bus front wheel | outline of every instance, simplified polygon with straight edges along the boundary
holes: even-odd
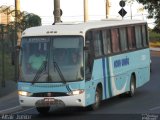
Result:
[[[36,107],[37,111],[41,114],[47,114],[49,112],[50,108],[51,107]]]
[[[98,109],[99,105],[100,107],[100,101],[101,103],[102,96],[101,92],[103,92],[99,89],[101,88],[97,88],[95,94],[95,103],[91,105],[87,108],[89,108],[89,110],[94,110]]]

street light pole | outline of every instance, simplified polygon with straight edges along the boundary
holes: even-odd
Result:
[[[21,36],[21,30],[19,28],[18,24],[20,21],[19,17],[20,15],[20,0],[15,0],[15,39],[14,46],[20,46]],[[15,59],[15,81],[19,80],[18,79],[18,53],[16,49],[14,49],[15,57],[14,55]]]
[[[130,6],[130,13],[131,17],[130,15],[132,21],[133,18],[132,9],[133,2],[136,0],[128,0],[127,2]]]
[[[106,0],[106,18],[109,18],[110,12],[110,0]]]
[[[88,0],[84,0],[84,22],[87,22],[88,20]]]
[[[19,28],[18,29],[18,24],[16,23],[19,23],[20,22],[18,16],[19,18],[20,10],[20,0],[15,0],[15,19],[16,25],[17,35],[17,45],[20,45],[21,37],[21,32]]]
[[[54,0],[54,23],[60,23],[61,21],[61,16],[62,12],[61,14],[60,4],[60,0]]]

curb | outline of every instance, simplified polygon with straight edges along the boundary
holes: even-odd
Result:
[[[151,51],[160,51],[160,48],[150,48]]]

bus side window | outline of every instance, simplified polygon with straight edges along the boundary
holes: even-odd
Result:
[[[142,36],[143,46],[146,47],[148,46],[148,41],[147,39],[148,35],[147,37],[147,32],[146,28],[148,28],[144,25],[142,25]]]
[[[135,26],[135,30],[136,44],[137,49],[138,48],[142,48],[142,32],[140,24],[139,26]]]
[[[113,53],[117,53],[120,52],[120,46],[119,37],[119,33],[117,28],[111,30],[112,42],[112,47]]]
[[[85,76],[86,78],[84,79],[89,80],[91,79],[91,75],[93,66],[93,53],[90,51],[94,51],[91,49],[93,48],[91,44],[92,42],[92,32],[87,32],[85,40],[85,45],[87,48],[87,50],[85,50]]]
[[[111,53],[111,39],[110,30],[103,30],[102,32],[103,42],[104,54],[106,55]]]
[[[99,57],[103,55],[103,50],[102,39],[102,35],[100,30],[96,31],[94,31],[93,37],[94,35],[93,40],[94,52],[94,56],[97,57]]]
[[[134,28],[135,27],[131,26],[127,28],[128,36],[128,41],[129,49],[135,49],[136,48],[135,37],[135,33]]]
[[[119,30],[120,34],[120,40],[121,46],[121,50],[124,51],[128,50],[127,39],[127,32],[125,27],[121,27]]]

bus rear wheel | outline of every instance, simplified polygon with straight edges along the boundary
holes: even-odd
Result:
[[[130,90],[128,94],[129,97],[133,97],[135,93],[136,85],[135,78],[132,74],[130,84]]]
[[[50,108],[51,107],[36,107],[37,111],[41,114],[47,114],[49,112]]]

